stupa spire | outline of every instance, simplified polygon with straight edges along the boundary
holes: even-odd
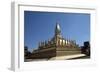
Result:
[[[56,23],[55,32],[56,37],[57,35],[61,35],[61,30],[60,25],[57,21]]]

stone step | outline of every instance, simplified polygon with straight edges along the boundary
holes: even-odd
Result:
[[[65,60],[75,58],[87,56],[84,54],[76,54],[74,55],[62,56],[53,57],[48,60]]]

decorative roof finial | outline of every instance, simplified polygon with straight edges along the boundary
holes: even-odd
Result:
[[[55,34],[56,35],[60,35],[61,34],[61,30],[60,25],[57,21],[56,23]]]

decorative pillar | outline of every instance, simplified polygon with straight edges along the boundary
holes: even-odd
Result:
[[[67,40],[65,40],[65,44],[67,47]]]
[[[62,45],[60,46],[63,46],[63,38],[62,41]]]
[[[41,45],[42,47],[42,43],[41,41]]]
[[[63,39],[62,38],[62,47],[64,43]]]
[[[45,45],[46,47],[47,43],[45,40]]]
[[[61,47],[62,40],[60,38],[60,45]]]
[[[44,40],[42,43],[43,47],[44,45]]]
[[[65,47],[65,40],[63,40],[63,44]]]
[[[67,45],[69,46],[69,38],[67,41]]]
[[[58,39],[58,47],[60,44],[60,39]]]
[[[69,45],[70,48],[71,41],[70,38],[68,43]]]
[[[58,46],[58,39],[56,37],[56,46]]]
[[[39,45],[39,48],[41,46],[40,41],[38,45]]]
[[[67,46],[68,44],[68,38],[67,40]]]

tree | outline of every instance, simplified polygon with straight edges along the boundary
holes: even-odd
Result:
[[[90,45],[89,41],[85,41],[87,42],[84,42],[84,46],[81,47],[81,51],[82,53],[88,55],[86,56],[90,56]]]
[[[31,54],[32,53],[28,51],[28,47],[26,45],[24,48],[24,57],[26,58],[30,58]]]

